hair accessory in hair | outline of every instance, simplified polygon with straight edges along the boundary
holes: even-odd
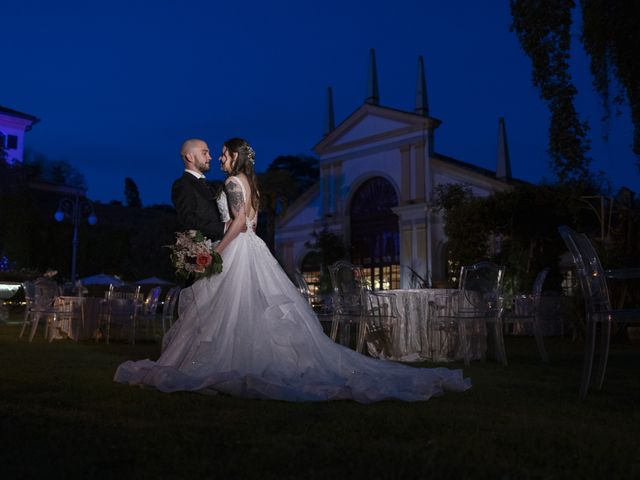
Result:
[[[255,164],[255,152],[251,146],[248,145],[246,146],[247,150],[247,156],[249,160],[252,164]]]

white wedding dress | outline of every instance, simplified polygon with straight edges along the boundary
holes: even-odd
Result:
[[[409,401],[422,401],[442,394],[444,390],[462,391],[471,387],[470,379],[463,379],[462,370],[416,368],[389,361],[373,359],[333,342],[323,331],[313,311],[282,269],[265,244],[253,231],[255,219],[247,219],[247,231],[238,235],[222,252],[223,273],[196,281],[191,287],[183,290],[180,299],[179,317],[167,334],[164,350],[158,360],[126,361],[118,367],[113,380],[121,383],[154,387],[163,392],[183,391],[222,392],[241,397],[274,399],[299,402],[350,399],[364,404],[389,399]]]

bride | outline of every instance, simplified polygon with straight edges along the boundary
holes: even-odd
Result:
[[[163,392],[184,391],[221,392],[241,397],[274,399],[297,402],[347,399],[368,403],[389,399],[419,401],[443,394],[444,390],[463,391],[471,387],[470,379],[463,379],[461,370],[416,368],[389,361],[373,359],[333,342],[324,332],[312,309],[289,279],[265,244],[254,232],[259,203],[259,196],[254,168],[255,154],[247,142],[237,137],[225,142],[219,158],[222,170],[228,174],[219,204],[223,217],[230,210],[232,221],[217,249],[223,259],[223,273],[199,280],[181,293],[179,318],[164,338],[165,347],[158,360],[126,361],[118,367],[113,381],[132,385],[151,386]]]

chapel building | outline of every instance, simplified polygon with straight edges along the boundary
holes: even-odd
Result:
[[[476,196],[487,196],[494,192],[508,189],[520,181],[512,179],[504,120],[499,118],[497,164],[495,172],[436,152],[435,143],[436,131],[442,122],[429,113],[423,58],[419,56],[415,109],[409,112],[380,105],[375,58],[375,52],[371,50],[367,98],[362,105],[338,125],[334,124],[332,90],[328,89],[327,130],[323,138],[313,149],[319,158],[320,181],[294,202],[278,220],[276,231],[276,252],[281,263],[290,274],[299,269],[311,284],[318,280],[320,268],[308,243],[313,240],[313,233],[325,229],[339,236],[346,248],[348,260],[362,267],[373,289],[413,288],[418,284],[436,286],[444,284],[447,277],[448,260],[442,216],[432,208],[433,193],[436,185],[456,183],[466,185]]]

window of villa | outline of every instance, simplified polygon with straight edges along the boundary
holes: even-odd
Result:
[[[320,290],[321,268],[319,255],[315,252],[311,252],[306,254],[302,262],[301,268],[301,272],[309,288],[309,293],[314,304],[320,300]]]
[[[6,148],[9,149],[17,149],[18,145],[18,137],[14,135],[8,135],[7,137],[7,141]]]
[[[351,220],[351,261],[363,268],[363,274],[373,290],[385,290],[400,288],[399,239],[399,228],[397,215],[393,213],[392,208],[398,206],[398,197],[396,191],[389,181],[381,177],[373,177],[365,182],[358,188],[353,197],[350,210]]]

